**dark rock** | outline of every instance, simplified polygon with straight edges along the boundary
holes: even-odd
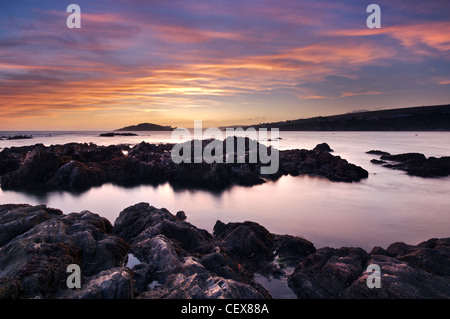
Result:
[[[448,276],[437,276],[422,269],[415,267],[408,263],[395,258],[383,255],[374,255],[368,260],[367,265],[374,264],[379,265],[381,272],[381,288],[368,289],[367,282],[368,272],[363,272],[357,280],[356,280],[343,292],[342,297],[347,298],[395,299],[412,299],[449,298],[450,284],[450,280]]]
[[[284,174],[296,175],[305,174],[316,175],[325,177],[332,181],[347,182],[355,182],[368,177],[368,172],[362,168],[353,164],[351,164],[338,156],[333,156],[327,152],[302,150],[288,150],[284,151],[280,151],[280,171]]]
[[[227,260],[221,253],[215,252],[216,253],[212,253],[202,256],[199,261],[207,270],[222,277],[227,278],[232,278],[233,274],[233,270],[227,265],[228,261]]]
[[[187,219],[187,217],[184,211],[179,211],[176,213],[176,217],[183,221]]]
[[[153,272],[149,265],[146,263],[141,263],[136,265],[132,268],[134,284],[134,289],[136,289],[138,294],[143,292],[147,290],[148,285],[154,280],[152,279],[157,277],[156,276]]]
[[[375,247],[374,247],[370,253],[370,255],[374,256],[375,255],[384,255],[389,256],[389,253],[384,249],[381,247],[377,246]]]
[[[329,152],[333,152],[333,151],[327,143],[322,143],[317,145],[316,145],[314,149],[312,150],[316,151]]]
[[[373,159],[372,158],[371,163],[379,165],[385,164],[388,162],[381,160]]]
[[[6,244],[15,237],[24,233],[40,223],[54,217],[62,215],[61,211],[54,209],[48,208],[44,205],[40,206],[33,206],[25,204],[9,204],[5,205],[0,205],[0,247]]]
[[[48,150],[42,145],[36,145],[33,151],[29,152],[25,158],[23,163],[16,171],[8,173],[2,176],[1,180],[2,188],[6,189],[23,186],[29,186],[45,183],[59,167],[63,165],[63,161],[60,156]]]
[[[164,209],[157,209],[144,202],[130,207],[121,212],[114,225],[114,233],[129,241],[131,253],[148,266],[147,272],[148,276],[144,284],[137,282],[140,294],[138,298],[214,298],[220,296],[258,298],[269,295],[266,290],[253,282],[251,274],[235,269],[237,261],[218,252],[220,244],[209,233],[181,220]],[[142,291],[142,287],[149,282],[159,282],[158,288],[150,287],[146,291]]]
[[[235,299],[271,298],[270,293],[262,286],[255,282],[255,273],[288,280],[289,285],[299,298],[450,298],[450,238],[432,239],[414,246],[403,243],[394,243],[386,249],[375,247],[369,254],[360,248],[323,248],[316,250],[310,241],[293,236],[272,234],[262,226],[254,222],[230,223],[217,222],[214,228],[214,236],[178,218],[165,209],[156,209],[145,202],[124,209],[118,217],[113,227],[108,220],[88,211],[63,215],[61,211],[41,206],[19,205],[0,205],[0,298],[180,298],[224,298]],[[66,269],[69,264],[80,264],[82,275],[82,289],[69,290],[66,286],[67,273]],[[371,263],[381,267],[381,288],[369,289],[366,282],[369,275],[367,268]],[[131,269],[123,266],[130,252],[141,261]]]
[[[123,136],[138,136],[137,134],[133,133],[103,133],[98,136],[102,137],[106,137]]]
[[[318,250],[313,254],[308,256],[304,261],[299,263],[290,277],[288,282],[290,286],[299,298],[338,298],[343,297],[343,293],[360,275],[366,269],[369,256],[365,251],[360,248],[345,248],[335,249],[326,247]]]
[[[27,139],[31,139],[34,137],[31,135],[16,135],[14,136],[9,136],[5,138],[8,140],[18,140]]]
[[[383,156],[381,155],[386,155],[388,156],[392,154],[389,153],[384,151],[378,150],[369,150],[371,151],[367,151],[366,154],[378,155]]]
[[[403,153],[405,154],[391,155],[384,155],[380,158],[384,160],[398,162],[398,164],[390,164],[382,165],[385,167],[403,170],[407,172],[410,175],[424,177],[442,177],[450,175],[450,157],[442,157],[438,158],[432,157],[426,158],[423,154],[417,153]]]
[[[443,239],[431,239],[416,246],[413,246],[402,243],[395,243],[390,245],[387,249],[389,255],[396,258],[401,261],[407,262],[410,265],[440,276],[450,276],[450,238],[445,238]]]
[[[207,277],[198,274],[194,274],[187,276],[181,273],[170,275],[164,286],[159,286],[155,289],[153,289],[138,296],[138,298],[149,299],[236,299],[262,299],[267,297],[251,286],[233,280],[215,276]]]
[[[61,298],[82,299],[129,299],[133,298],[133,279],[132,272],[129,268],[121,267],[119,268],[111,268],[103,271],[91,277],[87,278],[87,281],[80,290],[66,290],[66,292]]]
[[[27,146],[23,147],[15,147],[7,148],[3,149],[0,153],[0,176],[13,171],[17,170],[20,166],[25,158],[28,152],[29,152],[35,147],[31,146]]]
[[[276,235],[275,238],[275,254],[290,266],[295,266],[307,256],[316,252],[316,249],[312,243],[302,238],[296,237],[289,235]]]
[[[293,273],[289,278],[289,285],[297,294],[299,298],[428,298],[449,298],[450,288],[449,266],[450,246],[450,238],[431,239],[416,246],[408,245],[404,243],[394,243],[386,249],[375,247],[369,255],[358,248],[343,248],[339,249],[323,248],[312,254],[298,264]],[[375,264],[379,266],[381,271],[381,288],[368,289],[367,284],[367,279],[370,273],[365,271],[370,264]]]
[[[264,183],[268,180],[275,180],[286,174],[296,175],[305,174],[322,176],[334,181],[354,182],[368,177],[367,171],[329,153],[326,143],[318,145],[315,151],[297,150],[279,151],[280,163],[278,173],[262,175],[260,169],[268,163],[262,163],[259,153],[254,154],[254,149],[271,154],[273,149],[246,138],[229,137],[224,141],[206,140],[200,141],[203,148],[210,147],[209,143],[221,143],[224,150],[222,163],[194,162],[194,151],[191,155],[191,163],[181,163],[177,164],[172,161],[171,152],[174,144],[162,144],[156,145],[143,142],[131,148],[122,146],[98,146],[94,144],[71,143],[46,147],[40,144],[31,147],[6,149],[0,152],[0,165],[1,185],[3,189],[43,188],[48,189],[63,189],[80,191],[109,182],[124,185],[133,185],[145,183],[156,184],[166,182],[177,188],[203,188],[215,191],[221,191],[233,185],[251,186]],[[193,150],[195,141],[189,141],[185,143]],[[227,144],[231,140],[235,147],[228,151]],[[240,152],[239,144],[244,146],[244,153]],[[255,155],[256,162],[251,161]],[[230,164],[227,158],[233,159]],[[128,152],[124,155],[123,150]]]
[[[11,205],[1,205],[0,210],[7,213],[3,215],[1,228],[7,227],[8,223],[7,215],[15,215],[26,224],[25,228],[18,227],[15,232],[8,231],[10,236],[17,235],[13,238],[6,238],[3,242],[8,242],[1,247],[0,254],[0,277],[3,283],[2,285],[8,295],[13,287],[20,287],[18,297],[49,297],[56,296],[62,290],[67,289],[66,284],[67,275],[66,269],[69,264],[77,264],[81,266],[83,276],[92,276],[103,270],[123,265],[128,245],[120,238],[109,234],[112,228],[111,224],[104,218],[86,211],[77,214],[61,215],[59,211],[40,206],[34,207],[18,206],[16,212]],[[25,215],[28,211],[29,215]]]
[[[381,159],[392,161],[402,162],[413,161],[418,162],[422,162],[426,161],[426,157],[423,154],[419,153],[403,153],[405,154],[391,155],[385,155],[381,156]]]
[[[252,260],[272,260],[273,258],[274,239],[272,234],[267,231],[264,227],[254,222],[234,223],[223,224],[221,221],[217,221],[214,227],[214,236],[217,241],[221,251],[229,255],[232,255],[242,260],[242,262],[247,264],[249,260],[249,264],[254,264]]]
[[[126,209],[120,213],[114,224],[114,230],[113,232],[127,241],[133,240],[137,242],[142,238],[144,240],[155,237],[158,235],[162,235],[176,242],[184,249],[190,251],[200,251],[206,249],[210,250],[212,237],[209,233],[204,230],[199,229],[187,222],[181,221],[164,208],[158,209],[146,203],[139,203]],[[145,259],[141,259],[138,255],[134,254],[141,260],[145,261]]]

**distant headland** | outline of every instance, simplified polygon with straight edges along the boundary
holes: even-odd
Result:
[[[149,123],[140,123],[142,124],[128,126],[115,130],[116,131],[171,131],[176,129],[170,126],[163,126],[155,124]]]
[[[329,116],[322,116],[304,119],[289,120],[280,122],[268,123],[264,123],[250,126],[256,128],[279,128],[280,131],[450,131],[450,104],[444,105],[414,107],[374,111],[354,112],[345,114]]]

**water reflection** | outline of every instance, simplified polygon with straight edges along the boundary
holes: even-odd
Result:
[[[299,148],[312,149],[317,143],[326,142],[335,150],[334,154],[366,169],[370,174],[369,178],[357,183],[335,183],[319,177],[303,176],[285,176],[276,181],[250,187],[235,186],[217,191],[202,189],[191,189],[167,183],[156,185],[121,185],[107,184],[78,193],[59,191],[24,193],[0,190],[0,204],[13,203],[45,204],[60,209],[65,213],[78,212],[86,209],[104,216],[113,222],[124,208],[140,202],[147,202],[158,208],[165,207],[174,214],[180,210],[185,211],[189,222],[211,232],[216,221],[231,222],[251,220],[261,224],[274,233],[301,236],[313,242],[316,247],[329,246],[333,247],[350,246],[359,246],[369,251],[375,246],[387,247],[391,243],[398,241],[415,244],[433,237],[449,237],[450,217],[448,210],[450,202],[450,178],[428,179],[409,176],[404,172],[389,169],[369,163],[375,157],[364,152],[373,149],[379,149],[393,153],[420,152],[428,156],[439,156],[450,155],[450,143],[441,143],[450,140],[450,133],[421,133],[416,137],[413,132],[335,132],[281,132],[280,149]],[[70,142],[59,136],[61,143]],[[157,135],[162,141],[165,136]],[[117,139],[121,144],[125,140]]]
[[[45,194],[28,194],[11,191],[0,191],[0,203],[17,203],[42,204],[61,209],[64,213],[78,212],[86,209],[106,217],[113,223],[123,209],[140,202],[147,202],[158,208],[165,207],[174,214],[180,210],[185,211],[189,222],[212,233],[215,221],[231,222],[251,220],[259,223],[274,233],[301,236],[313,242],[316,247],[329,246],[335,247],[348,246],[360,246],[369,251],[375,246],[385,247],[394,241],[402,241],[414,244],[432,237],[446,237],[450,228],[450,218],[448,212],[449,179],[433,180],[433,184],[427,185],[427,180],[403,176],[412,183],[413,188],[399,187],[399,182],[381,177],[376,177],[364,183],[334,183],[322,178],[306,176],[285,176],[277,181],[251,187],[234,186],[218,194],[203,190],[174,189],[169,183],[158,185],[143,185],[126,188],[111,184],[95,187],[81,194],[56,191]],[[435,191],[438,184],[439,191]]]

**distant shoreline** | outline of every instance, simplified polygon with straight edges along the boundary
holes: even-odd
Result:
[[[281,131],[391,131],[395,132],[404,131],[441,131],[443,132],[450,131],[450,104],[445,105],[414,107],[395,109],[372,111],[351,113],[329,116],[322,116],[304,119],[290,120],[281,122],[265,123],[249,126],[245,126],[245,128],[253,127],[256,128],[277,128]]]

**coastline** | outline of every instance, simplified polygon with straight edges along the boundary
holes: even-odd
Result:
[[[184,213],[173,214],[164,208],[158,209],[146,203],[139,203],[123,210],[113,225],[104,218],[88,211],[68,214],[46,206],[14,205],[0,205],[0,298],[101,299],[199,299],[272,299],[272,293],[255,280],[255,274],[284,279],[300,299],[421,299],[450,297],[450,238],[432,239],[415,246],[399,242],[391,244],[386,250],[376,246],[369,253],[360,248],[350,247],[316,249],[312,243],[305,239],[288,235],[272,234],[255,222],[223,223],[217,220],[213,235],[186,222]],[[68,264],[78,264],[81,270],[81,289],[68,289],[66,280],[69,275],[66,271]],[[365,271],[370,264],[378,264],[381,269],[381,287],[370,289],[366,284],[369,273]],[[130,268],[127,264],[130,252],[139,262]]]

